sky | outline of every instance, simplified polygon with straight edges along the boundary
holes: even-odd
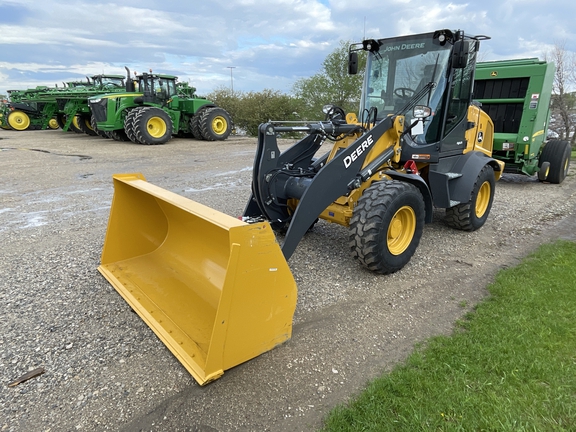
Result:
[[[360,42],[365,38],[381,38],[433,31],[439,29],[462,29],[469,35],[488,35],[492,39],[481,43],[480,59],[484,61],[530,57],[543,58],[556,45],[562,44],[567,52],[576,52],[576,2],[572,0],[476,0],[447,2],[411,0],[125,0],[114,2],[94,0],[0,0],[0,95],[11,89],[24,89],[44,85],[51,86],[101,73],[125,74],[124,65],[137,72],[149,71],[175,75],[194,86],[201,96],[223,87],[245,92],[269,89],[290,93],[296,80],[309,77],[319,72],[324,58],[339,46],[340,41]]]

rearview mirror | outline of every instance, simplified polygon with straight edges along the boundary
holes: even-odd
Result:
[[[353,75],[357,74],[358,70],[358,56],[357,52],[351,52],[350,54],[349,52],[348,70],[348,74]]]
[[[454,43],[452,51],[452,57],[451,61],[452,65],[452,68],[457,69],[462,69],[466,67],[468,60],[468,56],[470,48],[470,44],[469,41],[459,40]]]

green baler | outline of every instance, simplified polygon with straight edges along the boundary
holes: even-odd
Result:
[[[535,58],[484,62],[476,64],[474,98],[482,103],[482,109],[493,119],[495,132],[494,136],[493,157],[505,162],[505,171],[511,173],[522,173],[528,175],[538,174],[539,180],[554,183],[561,183],[567,175],[570,159],[570,146],[567,141],[555,140],[546,141],[550,111],[550,105],[555,69],[555,65]]]

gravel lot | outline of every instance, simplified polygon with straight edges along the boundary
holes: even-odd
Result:
[[[113,192],[111,177],[113,173],[142,172],[152,183],[232,215],[240,215],[248,199],[255,138],[234,138],[217,143],[175,138],[164,146],[142,146],[57,131],[0,132],[0,233],[2,241],[0,256],[0,411],[0,431],[54,431],[87,430],[287,431],[316,429],[327,411],[361,389],[367,381],[407,357],[415,344],[433,335],[450,333],[454,322],[487,294],[485,288],[499,269],[514,265],[540,243],[560,237],[576,239],[576,196],[574,166],[562,185],[541,184],[534,178],[508,174],[498,183],[494,205],[486,226],[474,233],[457,232],[442,224],[443,210],[436,211],[434,222],[426,226],[419,249],[408,266],[391,276],[377,276],[361,268],[348,253],[346,228],[320,221],[304,239],[289,262],[299,289],[293,336],[289,342],[225,373],[221,380],[200,388],[174,357],[97,271]],[[14,387],[6,385],[36,367],[45,367],[46,373]]]

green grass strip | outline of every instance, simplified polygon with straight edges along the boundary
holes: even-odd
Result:
[[[459,322],[453,335],[436,337],[416,349],[406,362],[369,384],[366,390],[346,406],[337,407],[326,419],[324,431],[576,431],[576,242],[559,241],[553,244],[544,245],[517,267],[499,272],[494,283],[487,287],[492,295]]]

